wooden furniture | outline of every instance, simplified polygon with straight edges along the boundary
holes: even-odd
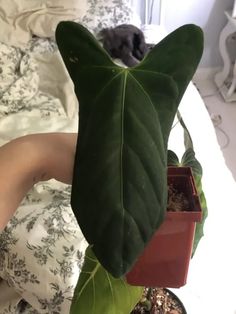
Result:
[[[228,21],[226,25],[221,32],[219,42],[219,47],[220,53],[222,57],[224,65],[222,71],[217,73],[214,78],[215,82],[226,102],[236,101],[236,64],[235,60],[231,60],[227,45],[227,41],[229,37],[236,33],[236,19],[231,17],[231,12],[226,11],[225,13],[227,17]]]

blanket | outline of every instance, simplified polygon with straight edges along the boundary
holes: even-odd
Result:
[[[54,36],[56,27],[59,22],[63,20],[81,20],[86,11],[87,5],[87,1],[85,0],[41,0],[14,0],[8,1],[4,0],[0,0],[0,23],[1,27],[0,38],[0,42],[1,42],[18,47],[25,47],[32,37],[34,35],[43,38],[52,37]]]
[[[0,313],[39,313],[69,313],[69,310],[74,289],[78,279],[84,258],[84,253],[87,245],[71,209],[70,204],[71,186],[52,180],[45,183],[39,183],[30,191],[5,229],[0,236],[0,277],[5,280],[0,283],[0,300],[6,300],[0,303]],[[78,103],[73,90],[73,85],[66,71],[54,40],[34,38],[22,49],[0,43],[0,146],[12,139],[26,134],[48,132],[77,132],[78,122]],[[11,297],[7,302],[6,294]],[[8,292],[10,286],[14,289]],[[7,285],[8,289],[3,288]]]

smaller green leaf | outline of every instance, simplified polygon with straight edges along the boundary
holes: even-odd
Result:
[[[196,159],[194,150],[192,149],[194,148],[191,148],[187,149],[182,157],[181,161],[181,165],[187,167],[191,167],[194,177],[198,176],[202,177],[202,167],[199,161]]]
[[[197,223],[196,225],[195,232],[194,241],[192,251],[192,258],[194,255],[196,250],[199,243],[199,242],[204,235],[204,224],[206,219],[208,215],[207,204],[206,199],[204,193],[202,189],[201,179],[200,176],[196,176],[198,177],[195,177],[196,186],[198,193],[202,210],[202,221]]]
[[[185,147],[186,149],[191,148],[193,149],[193,142],[189,131],[179,111],[177,111],[177,117],[180,123],[183,128],[184,132],[184,141]]]
[[[202,221],[196,224],[196,226],[193,246],[192,251],[192,258],[194,254],[201,238],[202,238],[204,234],[203,229],[204,231],[204,224],[208,214],[207,207],[206,199],[204,193],[202,189],[202,185],[201,181],[202,177],[202,167],[199,161],[195,158],[195,153],[192,147],[193,147],[191,137],[189,132],[186,127],[182,118],[181,119],[182,123],[181,124],[183,128],[186,128],[186,134],[188,139],[188,143],[191,143],[191,147],[187,149],[182,157],[181,161],[180,163],[177,156],[173,151],[169,150],[168,151],[168,166],[177,166],[190,167],[192,170],[196,187],[198,193],[203,216]]]
[[[195,252],[201,238],[203,237],[204,233],[203,231],[204,227],[205,220],[208,214],[206,200],[204,193],[202,189],[202,185],[201,181],[202,177],[202,167],[199,161],[196,159],[194,150],[192,148],[188,148],[190,149],[187,149],[183,156],[181,161],[181,165],[184,166],[191,167],[193,174],[196,186],[197,191],[198,193],[203,215],[202,220],[202,221],[196,224],[195,234],[193,247],[192,252],[192,256],[193,256]]]
[[[117,314],[130,313],[141,298],[143,290],[143,288],[141,287],[130,286],[123,278],[115,278],[104,269],[98,261],[93,252],[91,247],[88,247],[86,251],[85,260],[77,285],[75,291],[70,312],[70,314]]]
[[[168,150],[167,155],[167,162],[168,166],[178,166],[176,167],[180,166],[180,163],[178,157],[172,150]]]

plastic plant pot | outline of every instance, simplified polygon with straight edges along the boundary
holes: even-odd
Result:
[[[178,192],[183,193],[187,197],[190,207],[190,211],[174,212],[166,211],[166,216],[163,222],[136,262],[131,270],[126,276],[127,282],[132,285],[151,287],[163,287],[178,288],[186,284],[189,265],[194,237],[196,222],[200,222],[202,218],[202,212],[192,173],[191,168],[185,167],[168,167],[168,185],[172,185]]]
[[[183,314],[187,314],[187,312],[185,308],[183,303],[182,302],[177,296],[177,295],[172,292],[172,291],[168,289],[164,289],[172,298],[176,300],[176,301],[179,305],[181,309],[182,313]]]

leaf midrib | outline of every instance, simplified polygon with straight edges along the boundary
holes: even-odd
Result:
[[[123,242],[122,240],[123,246],[125,245],[124,232],[124,225],[125,227],[124,220],[125,214],[124,201],[123,196],[124,198],[124,193],[123,188],[124,190],[123,179],[123,170],[124,172],[123,165],[123,160],[124,140],[124,118],[125,104],[126,88],[127,80],[127,76],[128,70],[125,70],[124,73],[123,85],[122,92],[122,97],[121,116],[121,133],[120,160],[120,200],[122,211],[122,228],[123,232],[122,237],[123,235]],[[123,252],[125,251],[123,250],[122,250]]]

